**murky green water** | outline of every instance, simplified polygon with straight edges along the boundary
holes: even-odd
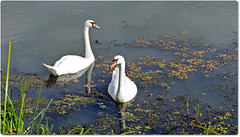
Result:
[[[197,109],[201,110],[201,115],[198,113],[201,124],[208,121],[213,121],[220,117],[230,113],[232,118],[227,117],[225,122],[237,126],[238,96],[237,66],[238,30],[238,25],[237,2],[1,2],[2,11],[1,62],[1,70],[6,71],[8,42],[12,40],[11,74],[20,76],[12,77],[17,81],[23,80],[28,81],[27,95],[31,98],[36,97],[41,83],[45,86],[41,95],[43,102],[53,98],[54,102],[51,107],[52,111],[46,114],[50,124],[54,124],[54,131],[70,120],[72,125],[77,123],[81,124],[87,121],[90,127],[99,130],[102,135],[114,129],[118,130],[119,124],[118,119],[119,115],[116,105],[107,93],[107,88],[111,78],[111,72],[108,68],[114,56],[121,53],[127,62],[127,75],[138,85],[138,93],[134,101],[126,107],[126,121],[121,123],[125,123],[128,131],[134,131],[134,134],[178,134],[183,131],[179,128],[170,133],[169,129],[194,121],[184,117],[187,113],[186,102],[189,98],[190,118],[196,118]],[[93,19],[101,28],[100,30],[90,29],[90,36],[91,44],[94,54],[97,58],[91,74],[91,81],[88,76],[91,71],[87,71],[79,78],[66,82],[67,78],[50,78],[59,81],[49,87],[49,73],[42,63],[53,64],[61,57],[68,54],[84,54],[82,23],[87,19]],[[90,94],[86,94],[86,81],[92,85]],[[17,98],[19,93],[17,85],[13,90],[13,96]],[[176,60],[180,66],[170,66]],[[202,60],[191,64],[193,58]],[[192,133],[199,133],[199,131],[188,131]],[[186,73],[180,70],[185,69]],[[224,54],[229,56],[224,58]],[[145,62],[150,65],[142,64]],[[197,69],[196,71],[190,69]]]

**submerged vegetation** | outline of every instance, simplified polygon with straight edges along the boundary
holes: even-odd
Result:
[[[166,58],[162,58],[150,56],[141,57],[135,62],[126,61],[126,75],[138,85],[138,94],[134,101],[127,105],[123,117],[118,114],[114,103],[106,93],[107,86],[111,76],[111,71],[109,68],[111,61],[105,60],[103,56],[96,57],[95,71],[92,75],[91,85],[85,85],[85,87],[91,87],[91,93],[86,93],[82,88],[78,88],[71,92],[61,87],[74,85],[78,80],[67,83],[63,83],[60,85],[62,92],[54,95],[52,100],[48,101],[47,97],[40,97],[42,86],[47,80],[31,75],[23,75],[19,74],[13,75],[9,75],[9,67],[5,76],[2,72],[2,79],[6,84],[2,83],[2,90],[8,94],[1,95],[2,100],[1,111],[1,134],[78,134],[82,135],[89,134],[186,134],[204,134],[208,135],[217,134],[226,135],[238,133],[237,116],[238,112],[237,108],[238,92],[237,71],[238,49],[236,45],[230,46],[226,49],[202,43],[202,41],[194,38],[183,38],[186,31],[177,35],[169,36],[165,34],[159,36],[159,39],[148,40],[145,38],[138,38],[135,42],[127,44],[117,44],[129,48],[153,48],[162,53],[166,54]],[[168,96],[168,93],[177,86],[179,82],[184,82],[191,79],[195,74],[205,80],[210,79],[216,79],[222,82],[204,85],[206,91],[201,91],[200,96],[207,97],[216,93],[219,98],[224,98],[236,105],[226,107],[223,101],[222,105],[215,107],[203,102],[198,98],[191,97],[187,94],[172,96]],[[83,121],[82,124],[72,122],[53,130],[54,125],[48,125],[53,117],[65,117],[70,118],[74,113],[88,109],[89,106],[97,109],[97,118],[92,122]],[[24,91],[34,91],[40,88],[38,97],[29,97]],[[11,94],[13,89],[20,91],[21,95],[17,98],[12,98]],[[31,123],[27,125],[24,118],[32,119]],[[123,122],[126,127],[123,133],[121,129]],[[217,71],[229,69],[222,74]],[[6,91],[6,85],[9,85],[10,89]],[[100,71],[101,75],[96,74]]]

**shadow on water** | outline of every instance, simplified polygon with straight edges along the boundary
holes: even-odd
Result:
[[[48,79],[46,83],[46,90],[50,88],[54,85],[59,82],[68,82],[73,81],[80,77],[85,73],[86,73],[86,83],[85,88],[86,94],[89,94],[90,93],[91,77],[93,68],[95,64],[95,62],[93,62],[90,66],[74,74],[67,75],[55,76],[51,74],[50,74]]]

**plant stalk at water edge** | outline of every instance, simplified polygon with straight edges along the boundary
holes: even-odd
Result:
[[[8,57],[7,72],[6,80],[5,95],[4,109],[3,118],[3,123],[5,124],[6,119],[6,115],[7,103],[8,87],[9,72],[10,66],[10,62],[11,48],[11,41],[9,41],[9,48]],[[5,125],[1,125],[3,126],[3,133],[2,131],[3,135],[5,132]]]

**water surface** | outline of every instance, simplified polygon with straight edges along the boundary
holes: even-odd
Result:
[[[151,56],[157,59],[163,59],[170,61],[177,59],[176,56],[172,55],[172,51],[166,51],[150,47],[144,48],[128,48],[126,45],[134,43],[136,39],[144,37],[149,40],[154,39],[159,39],[159,35],[167,34],[172,35],[187,31],[188,33],[181,37],[188,39],[190,37],[200,39],[205,43],[216,47],[229,49],[237,45],[238,31],[238,3],[233,1],[229,2],[166,2],[159,1],[149,2],[102,2],[98,1],[92,2],[85,1],[71,2],[4,2],[1,3],[1,25],[1,69],[6,71],[8,45],[8,41],[12,40],[11,73],[14,74],[33,75],[41,78],[47,81],[49,77],[49,73],[42,63],[53,64],[64,55],[73,54],[78,54],[82,55],[84,53],[83,30],[83,22],[87,19],[93,19],[101,28],[100,30],[90,29],[90,36],[91,44],[95,57],[102,56],[105,61],[111,61],[115,55],[120,54],[124,56],[126,61],[136,63],[140,57]],[[211,92],[215,84],[221,85],[227,82],[222,79],[219,79],[221,75],[232,73],[237,74],[237,64],[236,63],[229,67],[222,67],[214,71],[214,75],[220,76],[216,78],[206,77],[200,73],[195,73],[185,80],[173,79],[175,84],[166,93],[164,99],[171,99],[181,95],[189,95],[191,98],[198,99],[214,108],[227,107],[237,109],[236,99],[232,102],[224,96],[222,92]],[[105,97],[103,99],[105,105],[107,105],[107,109],[102,109],[97,105],[88,105],[80,111],[75,111],[67,118],[63,116],[56,117],[52,114],[50,123],[54,123],[55,129],[70,119],[74,123],[81,123],[85,120],[93,123],[97,118],[98,112],[102,111],[106,113],[117,115],[117,110],[115,105],[107,93],[107,87],[110,80],[110,73],[106,79],[102,77],[102,69],[94,67],[92,76],[92,80],[97,86],[92,88],[93,92],[102,93]],[[84,95],[86,76],[84,75],[77,79],[81,82],[72,82],[66,85],[55,85],[48,89],[44,89],[42,96],[48,99],[55,98],[56,94],[68,94]],[[138,85],[139,92],[133,105],[140,103],[143,99],[147,100],[146,93],[147,90]],[[152,91],[156,98],[163,89],[152,86],[147,89]],[[37,96],[37,91],[28,92],[29,96],[33,97]],[[237,84],[237,75],[232,79]],[[102,79],[106,80],[103,83],[98,81]],[[203,97],[203,93],[208,94]],[[98,39],[99,43],[94,42]],[[136,81],[137,85],[141,84]],[[159,133],[151,131],[151,133]]]

